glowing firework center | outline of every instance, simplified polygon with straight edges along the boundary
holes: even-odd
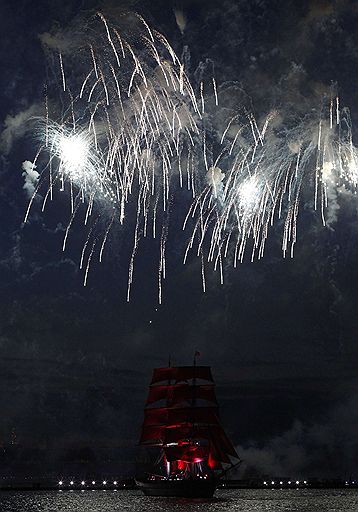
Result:
[[[56,152],[61,162],[61,171],[75,181],[81,180],[88,169],[89,159],[88,157],[89,153],[89,144],[81,135],[74,135],[68,136],[64,135],[60,135],[55,143],[56,145]]]
[[[250,209],[251,211],[257,203],[259,198],[259,190],[256,177],[251,177],[244,181],[238,190],[239,208],[245,213],[249,213]]]

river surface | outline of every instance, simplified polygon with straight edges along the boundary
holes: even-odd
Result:
[[[105,491],[101,490],[91,491],[58,491],[18,492],[6,491],[0,492],[0,512],[131,512],[277,512],[358,512],[358,490],[311,490],[307,489],[281,490],[261,489],[259,490],[217,490],[215,498],[208,500],[191,500],[180,498],[161,498],[145,497],[138,491]]]

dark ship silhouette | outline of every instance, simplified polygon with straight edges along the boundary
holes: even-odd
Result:
[[[140,440],[141,445],[159,448],[159,454],[156,464],[156,471],[148,474],[145,478],[136,480],[137,486],[148,496],[212,497],[220,479],[231,469],[240,463],[236,450],[225,433],[219,421],[218,408],[213,379],[210,366],[196,366],[196,353],[193,366],[166,367],[154,369],[144,412],[144,420]]]

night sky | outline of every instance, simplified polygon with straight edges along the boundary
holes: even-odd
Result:
[[[358,59],[358,8],[355,1],[263,0],[184,1],[179,4],[188,19],[182,35],[173,14],[174,3],[162,0],[142,1],[2,0],[0,8],[1,49],[0,98],[0,412],[1,472],[52,471],[81,461],[122,474],[133,473],[138,455],[137,443],[143,415],[143,407],[153,366],[166,366],[170,353],[173,364],[191,364],[195,349],[201,351],[200,364],[212,365],[224,426],[243,460],[241,474],[303,477],[316,476],[343,477],[358,474],[358,238],[357,199],[353,194],[340,197],[334,219],[326,229],[308,204],[303,206],[298,225],[298,240],[294,258],[282,259],[280,225],[273,228],[263,260],[251,264],[249,256],[236,270],[226,265],[224,286],[212,268],[207,269],[207,292],[202,291],[200,261],[195,256],[182,265],[184,241],[181,227],[185,213],[180,197],[173,202],[167,253],[167,278],[164,284],[162,305],[158,305],[158,243],[150,239],[143,241],[137,256],[131,302],[126,302],[128,262],[133,242],[133,228],[124,226],[113,231],[102,264],[93,263],[86,288],[79,262],[86,233],[80,220],[73,224],[66,251],[62,252],[63,235],[70,217],[68,197],[58,194],[42,213],[40,203],[35,205],[25,226],[23,221],[28,201],[21,169],[22,161],[34,159],[38,146],[30,117],[44,114],[44,87],[59,79],[43,45],[44,35],[75,30],[76,23],[99,8],[104,12],[115,7],[140,12],[150,25],[165,34],[179,56],[187,45],[187,71],[194,84],[200,76],[200,62],[213,61],[217,83],[235,82],[243,89],[258,118],[274,107],[297,116],[320,106],[321,93],[337,82],[341,104],[350,108],[353,125],[358,125],[358,90],[356,86]]]

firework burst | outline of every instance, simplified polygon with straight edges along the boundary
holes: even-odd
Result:
[[[218,131],[211,129],[221,111],[220,99],[221,91],[213,77],[209,80],[210,90],[203,81],[193,87],[180,60],[164,36],[151,28],[139,14],[130,14],[123,17],[119,26],[106,18],[102,13],[97,13],[76,38],[75,47],[68,55],[58,54],[58,63],[63,111],[60,122],[50,122],[46,98],[46,119],[40,123],[41,146],[34,163],[45,153],[48,159],[33,196],[45,187],[43,209],[55,189],[69,190],[71,214],[62,246],[65,250],[69,231],[82,204],[86,205],[85,226],[94,215],[81,256],[80,267],[84,269],[84,282],[86,286],[91,262],[96,256],[101,261],[111,229],[118,224],[123,225],[134,215],[133,246],[129,263],[127,300],[130,300],[136,257],[141,238],[149,236],[159,239],[158,297],[162,301],[162,282],[166,275],[166,248],[171,198],[185,189],[191,191],[192,201],[182,227],[189,234],[183,262],[192,250],[201,260],[204,291],[206,287],[204,266],[211,263],[224,282],[223,260],[231,258],[234,267],[242,262],[249,246],[251,260],[263,257],[267,238],[274,223],[280,221],[283,227],[282,242],[283,255],[293,255],[297,236],[297,219],[304,189],[311,192],[313,208],[319,212],[324,225],[332,191],[343,187],[355,192],[358,184],[358,153],[353,144],[349,111],[340,109],[338,96],[332,96],[319,113],[308,113],[287,129],[280,113],[274,110],[260,122],[241,104]],[[100,214],[107,221],[100,236],[95,229]],[[32,198],[26,216],[26,220],[33,202]]]

